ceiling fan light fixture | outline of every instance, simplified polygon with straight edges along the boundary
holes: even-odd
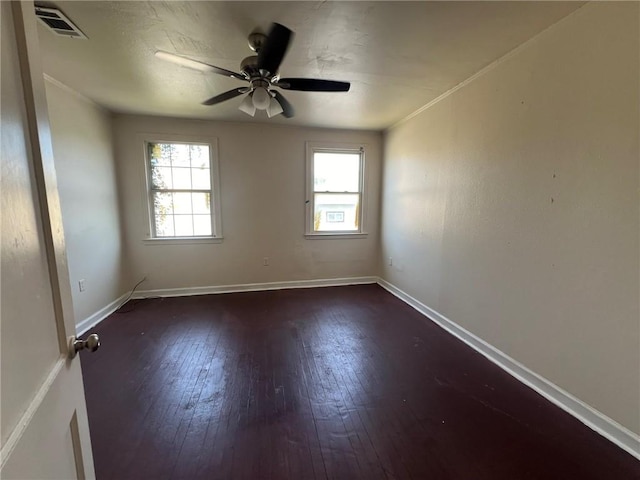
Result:
[[[252,94],[246,95],[239,107],[239,110],[253,117],[255,115],[256,109],[252,100]]]
[[[267,109],[267,114],[269,118],[270,118],[279,114],[283,112],[283,109],[279,102],[274,98],[272,97],[270,101],[269,107]]]
[[[252,98],[253,106],[259,110],[266,110],[270,106],[270,102],[272,98],[268,91],[265,87],[258,87],[253,90]]]

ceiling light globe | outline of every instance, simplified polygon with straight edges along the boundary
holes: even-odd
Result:
[[[253,104],[256,109],[263,110],[267,109],[271,101],[271,97],[266,88],[262,87],[257,87],[254,91],[252,97]]]

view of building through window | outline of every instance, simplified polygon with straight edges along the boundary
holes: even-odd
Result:
[[[340,231],[360,231],[361,175],[361,153],[357,152],[350,153],[338,152],[314,151],[313,156],[313,231],[317,232]]]
[[[209,145],[201,144],[159,143],[148,143],[149,175],[154,237],[179,237],[212,236],[211,198],[211,180],[210,149]]]

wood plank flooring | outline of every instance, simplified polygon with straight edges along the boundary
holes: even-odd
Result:
[[[131,302],[94,329],[103,342],[99,352],[81,354],[97,479],[475,479],[640,479],[640,462],[553,405],[378,286],[366,285],[142,300]]]

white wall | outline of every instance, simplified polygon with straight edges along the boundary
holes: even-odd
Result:
[[[381,137],[380,133],[315,129],[246,123],[228,123],[120,115],[115,117],[115,142],[127,235],[126,243],[134,279],[148,278],[139,288],[143,290],[230,285],[269,282],[368,276],[377,275]],[[144,242],[148,231],[145,192],[143,146],[140,134],[207,136],[217,138],[220,164],[222,220],[224,241],[219,244],[148,244]],[[310,240],[305,238],[305,141],[329,141],[366,144],[367,238]],[[263,266],[263,257],[269,257],[270,267]]]
[[[412,118],[390,129],[385,136],[381,239],[383,278],[633,431],[640,432],[639,185],[638,5],[634,3],[589,4],[542,34],[480,76]]]
[[[46,90],[54,153],[65,235],[76,325],[81,323],[120,297],[128,288],[122,253],[121,229],[112,137],[111,115],[93,103],[49,78],[46,84]],[[86,291],[80,293],[78,283],[81,279],[85,280]]]

